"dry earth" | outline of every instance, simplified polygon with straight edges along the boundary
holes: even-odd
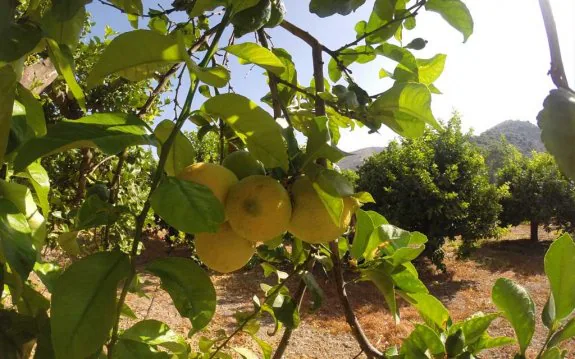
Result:
[[[462,320],[478,311],[495,312],[490,300],[491,287],[498,277],[511,278],[526,287],[531,294],[540,313],[547,298],[548,288],[543,269],[543,256],[555,235],[541,231],[539,244],[528,241],[529,226],[521,226],[513,229],[502,240],[485,240],[469,259],[461,260],[456,258],[454,245],[448,245],[446,259],[448,273],[440,273],[427,264],[420,265],[420,275],[432,293],[446,305],[455,321]],[[363,358],[345,320],[334,289],[332,278],[316,270],[316,278],[326,293],[322,308],[315,312],[310,312],[308,293],[304,298],[302,310],[302,323],[294,332],[284,358]],[[382,349],[401,342],[410,332],[414,323],[420,322],[417,312],[403,303],[401,311],[402,321],[396,326],[385,307],[383,299],[375,287],[368,282],[347,285],[348,292],[360,321],[372,342]],[[190,340],[194,346],[200,336],[214,337],[217,329],[223,328],[229,333],[235,329],[234,313],[238,310],[251,310],[251,299],[255,293],[261,296],[260,282],[274,284],[275,277],[265,278],[259,266],[251,270],[225,275],[211,274],[212,279],[216,288],[218,299],[216,316],[206,330],[193,336]],[[178,332],[187,334],[191,327],[189,321],[181,318],[173,306],[170,297],[160,289],[158,280],[150,276],[143,276],[146,297],[128,294],[127,302],[140,320],[145,318],[162,320]],[[273,323],[265,318],[258,336],[274,346],[279,342],[282,332],[270,337],[267,333],[273,331]],[[144,259],[168,255],[162,241],[148,242]],[[528,358],[533,358],[545,337],[546,331],[538,317],[533,349],[527,353]],[[511,328],[504,320],[497,320],[491,326],[490,333],[495,336],[501,335],[514,336]],[[258,347],[249,336],[241,334],[231,341],[231,346],[244,346],[260,354]],[[512,358],[515,348],[511,347],[485,353],[481,358]],[[174,250],[169,255],[185,255],[185,250]],[[575,350],[575,341],[567,343],[568,349]],[[126,327],[135,321],[125,320],[121,326]],[[296,283],[289,283],[293,292]]]

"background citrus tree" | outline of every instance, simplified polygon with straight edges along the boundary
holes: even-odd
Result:
[[[421,137],[429,126],[442,131],[430,108],[432,95],[440,92],[433,84],[443,70],[445,54],[422,60],[415,53],[427,43],[418,37],[402,44],[420,11],[437,12],[467,39],[474,29],[468,9],[460,0],[376,0],[369,18],[358,23],[348,40],[335,50],[327,47],[311,34],[284,19],[281,0],[176,0],[168,9],[144,9],[140,0],[99,1],[100,5],[125,13],[135,30],[80,43],[82,32],[87,31],[85,0],[20,1],[11,0],[0,3],[0,158],[3,164],[0,185],[0,352],[11,358],[93,358],[228,358],[232,356],[280,358],[300,320],[298,306],[306,286],[320,306],[322,295],[312,273],[316,265],[331,271],[347,321],[363,352],[369,357],[472,357],[481,350],[517,342],[521,358],[532,338],[535,319],[534,304],[523,287],[505,279],[495,283],[492,299],[502,313],[481,314],[454,324],[443,304],[429,293],[411,262],[425,250],[426,235],[397,228],[380,214],[357,208],[374,200],[368,192],[355,193],[352,184],[332,166],[347,154],[336,147],[342,130],[364,125],[374,132],[385,125],[407,139]],[[267,274],[276,273],[276,283],[262,285],[263,295],[253,297],[253,311],[236,313],[237,328],[213,338],[201,337],[199,347],[191,347],[184,337],[158,320],[142,320],[122,331],[119,323],[132,312],[125,302],[128,291],[139,291],[138,273],[146,272],[158,277],[180,315],[189,319],[193,329],[188,335],[196,335],[211,322],[216,306],[216,293],[206,270],[189,258],[161,258],[137,267],[144,234],[153,213],[178,230],[195,236],[216,258],[230,256],[229,242],[259,253]],[[342,261],[345,256],[356,261],[355,280],[371,280],[380,290],[395,319],[400,320],[398,296],[417,309],[423,320],[398,348],[380,348],[368,341],[348,301]],[[551,282],[551,296],[544,312],[550,335],[541,348],[540,357],[561,357],[560,343],[573,335],[573,282],[560,274],[575,266],[575,244],[567,234],[554,243],[546,257],[546,272]],[[229,56],[264,69],[270,90],[259,104],[228,87],[232,74],[226,67]],[[265,31],[278,26],[300,40],[312,55],[313,80],[308,86],[298,83],[297,68],[280,44],[271,45]],[[380,94],[368,94],[347,67],[372,61],[382,56],[396,62],[390,87]],[[239,150],[246,150],[258,173],[244,177],[206,159],[204,140],[215,135],[218,163]],[[337,14],[346,15],[367,3],[360,0],[310,1],[309,10],[320,18]],[[65,269],[43,261],[41,250],[58,224],[58,246],[77,258]],[[278,329],[285,327],[280,345],[275,349],[256,335],[261,317],[270,316]],[[517,338],[491,338],[486,331],[492,321],[502,314],[513,324]],[[50,181],[45,165],[52,173],[63,167],[77,169],[77,178],[60,181],[50,203]],[[249,333],[261,348],[260,355],[228,344],[239,332]],[[77,236],[83,231],[100,234],[101,243],[95,253],[85,254]],[[163,91],[177,78],[176,91],[187,91],[185,101],[158,101]],[[175,119],[155,121],[163,104],[175,103]],[[199,148],[181,130],[188,120],[198,127]],[[33,271],[51,295],[49,299],[40,294],[30,276]],[[205,168],[216,173],[198,180],[194,171]],[[273,263],[289,261],[290,273],[279,271]],[[155,164],[142,149],[155,148],[158,158]],[[60,223],[51,203],[66,209]],[[293,294],[285,284],[292,279],[301,283]],[[572,120],[572,102],[559,115]],[[150,29],[137,29],[141,18],[149,19]],[[181,89],[180,77],[188,75],[190,85]],[[192,106],[198,93],[207,98],[198,106]],[[243,224],[242,211],[257,218]],[[317,231],[313,221],[321,221],[326,231]],[[559,100],[571,94],[564,85]],[[543,121],[558,114],[542,112]],[[282,221],[272,215],[281,207]],[[226,47],[223,36],[232,32]],[[109,240],[124,233],[124,240]],[[234,200],[225,199],[224,188]]]

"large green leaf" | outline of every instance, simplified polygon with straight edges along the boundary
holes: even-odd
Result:
[[[400,21],[384,26],[392,21],[395,13],[397,0],[376,0],[374,4],[373,10],[365,27],[362,32],[367,33],[373,33],[365,39],[368,44],[374,44],[381,43],[390,39],[394,35],[401,24]]]
[[[423,354],[423,357],[428,357],[424,354],[428,352],[434,357],[439,357],[445,353],[445,347],[438,334],[434,330],[429,327],[424,325],[416,324],[415,328],[406,340],[403,342],[400,353],[406,355],[406,358],[417,358]]]
[[[332,221],[335,225],[339,226],[341,222],[341,217],[343,213],[344,207],[344,203],[343,199],[339,196],[335,196],[327,192],[317,183],[313,183],[312,185],[320,200],[325,207]]]
[[[549,280],[554,301],[556,320],[560,320],[572,313],[575,308],[575,276],[569,274],[575,267],[575,244],[569,234],[565,234],[555,240],[546,253],[544,262],[545,272]]]
[[[167,159],[164,169],[169,176],[175,176],[180,173],[182,169],[183,169],[195,161],[195,150],[190,140],[180,131],[178,131],[169,153]],[[158,124],[154,130],[154,134],[159,141],[163,144],[167,140],[175,125],[171,120],[164,120]],[[161,146],[158,146],[158,156],[161,156]]]
[[[88,88],[92,88],[100,84],[107,75],[116,74],[132,81],[137,81],[145,79],[152,76],[155,72],[171,64],[186,61],[179,50],[177,40],[172,37],[163,35],[151,30],[137,30],[124,33],[116,37],[108,46],[88,76],[87,83]]]
[[[474,24],[470,13],[466,5],[461,0],[428,0],[425,5],[426,10],[437,12],[452,26],[463,34],[465,42],[473,32]]]
[[[372,211],[366,211],[367,217],[362,214],[362,222],[361,226],[365,227],[356,232],[356,236],[360,241],[355,250],[355,238],[351,249],[359,253],[362,249],[360,256],[368,260],[373,259],[378,253],[377,249],[384,239],[380,237],[380,231],[379,227],[388,223],[387,219],[376,212]],[[360,214],[356,219],[360,220]],[[369,222],[367,216],[371,222]]]
[[[444,54],[438,54],[433,57],[429,59],[416,59],[417,63],[418,71],[419,76],[418,81],[426,85],[430,85],[436,81],[440,76],[443,72],[447,56]]]
[[[435,297],[427,293],[404,293],[398,291],[398,293],[417,309],[419,313],[428,325],[434,325],[444,330],[449,320],[450,320],[449,313],[443,304]]]
[[[394,282],[390,274],[385,265],[380,265],[374,268],[370,268],[362,272],[368,279],[372,281],[382,294],[388,306],[389,310],[393,316],[396,324],[399,323],[400,318],[399,315],[399,309],[397,304],[394,286]]]
[[[20,314],[28,315],[34,317],[38,316],[40,313],[45,312],[50,308],[50,304],[49,300],[45,298],[42,294],[36,291],[29,283],[25,283],[23,289],[22,293],[16,305]]]
[[[188,352],[188,346],[184,338],[169,328],[168,325],[160,321],[154,320],[144,320],[135,324],[131,327],[125,330],[120,337],[120,340],[127,340],[146,344],[153,347],[162,347],[175,354],[184,354]]]
[[[32,23],[23,22],[25,23],[13,23],[5,27],[0,33],[0,38],[3,38],[0,42],[0,62],[10,62],[15,61],[32,51],[41,40],[42,36],[42,31],[38,26]]]
[[[162,284],[162,288],[170,294],[175,306],[181,315],[190,319],[194,330],[197,331],[202,329],[209,323],[215,312],[216,304],[216,295],[214,287],[205,271],[200,267],[191,259],[177,258],[174,257],[155,260],[147,265],[145,269],[160,277]]]
[[[46,43],[47,41],[49,55],[57,71],[64,79],[69,88],[70,91],[78,103],[81,109],[86,113],[86,107],[85,96],[74,75],[73,69],[67,57],[62,52],[59,45],[55,40],[46,37]]]
[[[118,251],[97,253],[75,262],[63,273],[56,283],[52,297],[51,316],[52,341],[57,359],[84,359],[102,347],[108,337],[116,318],[117,304],[116,296],[119,282],[128,276],[130,269],[128,256]]]
[[[126,13],[134,15],[142,15],[143,13],[143,7],[142,0],[111,0],[111,2],[126,12]]]
[[[164,220],[169,224],[179,230],[190,234],[204,232],[216,232],[221,224],[225,221],[224,209],[222,204],[208,187],[190,181],[182,180],[172,177],[167,177],[154,192],[151,197],[151,202],[153,210]]]
[[[67,45],[72,50],[74,50],[79,42],[86,18],[87,13],[86,12],[85,7],[81,7],[71,19],[63,21],[58,20],[53,9],[46,12],[41,21],[41,26],[45,36],[51,38],[61,45]]]
[[[16,99],[24,106],[26,114],[26,120],[28,125],[34,132],[35,136],[43,136],[47,133],[46,127],[46,123],[45,119],[44,112],[42,105],[34,96],[31,91],[27,89],[18,82],[17,88],[17,92]]]
[[[565,355],[560,348],[556,347],[549,347],[541,354],[540,359],[561,359],[565,358]]]
[[[35,263],[37,256],[36,249],[34,246],[30,228],[24,214],[20,212],[16,206],[10,201],[0,197],[0,262],[7,262],[15,273],[19,275],[22,280],[26,280]]]
[[[86,4],[93,0],[52,0],[52,10],[55,16],[58,21],[65,21],[70,19],[74,17],[78,11],[80,11],[84,6]]]
[[[43,168],[39,162],[33,162],[26,168],[24,172],[20,172],[15,176],[27,178],[33,186],[39,205],[42,210],[44,215],[47,215],[50,211],[50,206],[48,197],[50,189],[50,183],[47,171]]]
[[[571,91],[563,89],[552,90],[543,103],[544,109],[537,115],[538,125],[542,129],[541,138],[544,143],[546,148],[555,158],[560,169],[571,179],[575,179],[575,147],[572,145],[575,140],[575,94]]]
[[[26,186],[13,182],[7,182],[0,179],[0,196],[12,202],[16,207],[20,213],[24,214],[25,217],[31,232],[33,243],[36,250],[39,253],[44,244],[47,232],[46,229],[46,221],[38,209],[31,192]]]
[[[298,84],[297,77],[297,71],[291,55],[285,50],[281,48],[274,48],[272,51],[281,62],[283,63],[285,70],[279,77],[281,79],[295,86]],[[289,86],[280,83],[278,86],[278,96],[280,100],[286,107],[290,105],[296,93],[295,89]]]
[[[15,170],[20,171],[39,158],[51,154],[74,148],[87,147],[96,147],[108,154],[115,154],[121,152],[125,147],[140,145],[151,145],[155,144],[147,129],[146,124],[135,115],[119,113],[102,113],[92,115],[76,120],[63,120],[49,127],[47,135],[43,137],[30,140],[21,147],[14,161]]]
[[[418,273],[413,264],[409,263],[405,263],[401,265],[394,268],[392,274],[391,272],[391,277],[396,287],[404,292],[409,293],[427,293],[429,292],[427,288],[423,282],[418,278]]]
[[[382,55],[397,62],[398,66],[394,73],[394,77],[403,81],[411,80],[417,82],[419,81],[419,70],[416,58],[408,49],[396,45],[385,43],[376,48],[375,51],[377,54]]]
[[[271,51],[257,44],[248,42],[240,44],[228,46],[224,50],[240,58],[242,63],[251,64],[255,64],[277,75],[281,75],[286,69],[282,61]]]
[[[144,343],[134,341],[126,340],[119,340],[116,345],[113,353],[111,359],[172,359],[172,357],[168,352],[160,351],[151,346]]]
[[[526,289],[509,279],[503,278],[499,278],[496,282],[492,290],[492,299],[497,308],[502,311],[504,316],[509,320],[515,331],[522,355],[524,354],[533,336],[535,329],[535,307],[534,303]]]
[[[6,65],[0,68],[0,92],[3,96],[0,96],[0,163],[3,163],[4,157],[8,143],[11,125],[11,121],[14,104],[16,85],[17,82],[16,75],[13,69],[10,65]]]
[[[499,317],[501,315],[498,313],[493,313],[491,314],[478,314],[471,317],[467,319],[462,322],[455,324],[449,328],[449,333],[452,334],[461,329],[464,335],[465,340],[468,345],[480,339],[486,332],[492,321]]]
[[[78,211],[77,218],[74,228],[76,231],[80,230],[92,228],[99,226],[112,224],[119,218],[120,210],[107,201],[102,200],[98,195],[94,194],[87,197]]]
[[[274,121],[273,117],[260,107],[246,97],[236,94],[231,93],[215,96],[207,100],[203,106],[204,111],[214,116],[221,117],[247,145],[249,151],[255,158],[259,160],[268,168],[280,167],[287,171],[288,167],[288,158],[282,135],[281,126]]]
[[[440,128],[431,111],[431,94],[427,86],[417,83],[395,83],[393,87],[379,96],[370,106],[368,111],[370,116],[373,116],[378,123],[383,123],[402,136],[410,138],[418,137],[422,135],[427,123],[437,129]]]

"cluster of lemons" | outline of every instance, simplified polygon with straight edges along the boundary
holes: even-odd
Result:
[[[312,244],[325,243],[335,240],[347,230],[357,203],[352,197],[344,198],[344,209],[339,224],[334,223],[308,177],[302,176],[296,178],[290,189],[291,194],[275,179],[266,175],[262,164],[245,151],[237,151],[227,156],[222,165],[207,163],[198,163],[188,166],[178,175],[178,179],[190,181],[207,186],[224,206],[225,210],[226,222],[222,224],[216,233],[197,233],[195,237],[196,253],[205,265],[212,269],[223,273],[227,273],[241,268],[248,262],[255,252],[256,245],[275,239],[288,231],[299,239]]]

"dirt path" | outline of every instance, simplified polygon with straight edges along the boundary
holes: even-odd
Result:
[[[432,292],[448,307],[454,320],[461,320],[478,311],[495,312],[490,300],[491,287],[498,277],[510,278],[522,284],[529,290],[535,301],[539,313],[545,302],[548,291],[543,270],[543,256],[553,236],[542,232],[539,243],[532,243],[525,239],[528,235],[528,227],[520,227],[512,230],[502,241],[486,241],[468,260],[456,260],[453,247],[447,249],[447,274],[438,273],[429,266],[422,272],[422,278]],[[353,358],[361,352],[345,321],[334,290],[331,278],[319,273],[316,278],[325,291],[326,297],[322,307],[315,313],[310,312],[308,303],[310,299],[306,294],[302,311],[302,324],[295,330],[285,358]],[[369,283],[349,285],[348,290],[359,319],[371,340],[383,349],[398,343],[408,335],[414,323],[421,322],[416,311],[404,305],[401,310],[402,322],[396,326],[385,308],[384,300],[375,288]],[[211,275],[219,297],[216,316],[205,333],[196,334],[191,340],[194,345],[201,335],[214,336],[216,328],[224,328],[230,333],[234,328],[233,314],[238,310],[251,310],[251,299],[254,294],[261,295],[260,283],[265,282],[273,284],[274,278],[265,279],[261,270],[258,266],[253,270],[226,275]],[[180,333],[187,333],[190,328],[189,322],[181,318],[171,304],[169,296],[158,288],[158,281],[151,277],[144,277],[148,282],[145,286],[148,298],[128,295],[128,303],[140,319],[151,318],[162,320]],[[281,336],[281,332],[272,337],[266,334],[274,329],[271,321],[266,321],[257,335],[275,347]],[[513,336],[513,330],[502,320],[498,320],[491,326],[491,334]],[[243,346],[260,353],[256,344],[245,334],[232,341],[231,346]],[[494,350],[485,354],[483,358],[511,358],[514,348]],[[545,336],[545,331],[539,319],[534,340],[535,348],[539,348]],[[537,353],[530,351],[527,357],[532,358]],[[572,341],[569,345],[575,351],[575,345]]]

